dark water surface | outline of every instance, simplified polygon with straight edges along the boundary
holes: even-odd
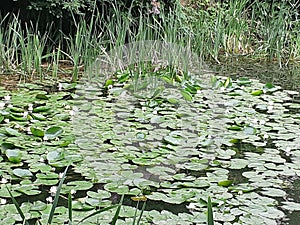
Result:
[[[264,83],[272,83],[281,86],[283,89],[299,91],[300,89],[300,63],[296,64],[291,64],[287,66],[279,68],[281,67],[276,62],[272,63],[252,62],[247,61],[244,62],[238,59],[231,59],[227,61],[219,64],[208,64],[208,68],[217,74],[224,76],[228,76],[232,78],[243,77],[247,77],[257,79]]]

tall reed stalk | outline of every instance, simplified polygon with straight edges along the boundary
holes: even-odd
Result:
[[[55,41],[49,39],[50,25],[46,28],[46,33],[38,33],[36,24],[30,24],[22,27],[17,16],[6,15],[0,16],[0,72],[5,73],[17,73],[26,77],[43,79],[45,74],[57,78],[58,73],[63,72],[63,68],[59,67],[61,59],[69,59],[72,63],[72,81],[78,80],[79,76],[85,69],[90,67],[98,56],[119,46],[136,41],[157,40],[179,44],[196,52],[200,58],[213,59],[218,62],[224,56],[247,56],[279,61],[279,65],[300,57],[299,24],[298,7],[289,5],[287,1],[277,2],[271,4],[265,1],[257,1],[243,0],[239,1],[229,0],[224,3],[215,3],[207,8],[193,9],[184,8],[177,0],[174,8],[166,11],[161,7],[160,14],[156,15],[146,12],[140,12],[140,16],[136,17],[132,15],[133,5],[126,11],[120,9],[116,1],[113,5],[113,13],[111,17],[107,18],[98,11],[95,4],[91,19],[87,21],[85,17],[74,20],[75,32],[72,36],[61,33]]]

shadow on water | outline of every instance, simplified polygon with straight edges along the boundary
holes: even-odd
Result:
[[[300,65],[294,64],[288,65],[290,66],[280,68],[277,63],[271,63],[253,62],[245,61],[238,59],[230,59],[220,64],[210,64],[209,67],[213,71],[218,75],[234,78],[243,77],[247,77],[259,80],[264,83],[270,83],[281,86],[283,89],[292,90],[300,90]]]
[[[299,203],[300,203],[300,181],[299,177],[296,177],[293,182],[292,184],[292,188],[287,189],[285,190],[288,194],[288,199],[292,199],[292,201]],[[300,221],[300,211],[296,211],[290,212],[292,211],[285,210],[285,214],[286,214],[288,219],[287,223],[284,223],[284,225],[299,225]]]

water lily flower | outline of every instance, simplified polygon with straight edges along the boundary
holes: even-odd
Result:
[[[2,184],[8,183],[8,180],[6,178],[2,178],[1,181]]]
[[[46,136],[44,136],[43,139],[44,141],[48,141],[48,137]]]
[[[33,111],[33,104],[28,104],[28,111]]]
[[[27,130],[27,134],[32,134],[30,128],[31,127],[27,127],[26,132]]]
[[[74,116],[76,113],[77,112],[80,110],[75,106],[72,108],[73,109],[69,111],[69,114],[72,116]]]
[[[218,207],[222,206],[222,205],[225,203],[221,201],[218,203]]]
[[[42,156],[39,160],[39,162],[44,162],[45,160]]]
[[[50,203],[54,202],[53,201],[53,198],[50,196],[46,198],[46,201]]]
[[[23,117],[26,118],[28,115],[28,111],[24,111],[23,113]]]
[[[10,101],[11,97],[12,96],[7,95],[5,96],[4,97],[5,102],[6,101]]]
[[[7,118],[5,119],[4,120],[5,123],[9,123],[11,121]]]
[[[267,109],[268,111],[272,111],[274,107],[273,105],[268,105]]]
[[[4,102],[0,102],[0,109],[3,109],[5,105],[5,103]]]
[[[7,202],[7,200],[6,199],[2,199],[1,197],[0,203],[1,205],[5,205]]]
[[[270,138],[269,137],[269,135],[268,134],[264,134],[263,138],[266,139]]]
[[[197,207],[195,203],[190,203],[187,207],[186,205],[187,209],[192,210],[196,209]]]
[[[258,124],[258,122],[257,118],[256,118],[252,120],[253,125],[254,124]]]
[[[75,111],[74,110],[70,110],[69,112],[70,116],[74,116],[75,115]]]
[[[58,91],[61,91],[63,86],[62,87],[62,83],[58,83]]]
[[[70,192],[72,196],[74,194],[76,193],[76,190],[73,189],[72,188]]]
[[[59,177],[58,175],[59,179],[62,179],[63,175],[63,173],[59,173]]]
[[[260,120],[259,123],[261,125],[263,125],[267,122],[264,120]]]
[[[52,196],[56,196],[55,195],[57,191],[57,186],[52,186],[50,189],[50,193]]]
[[[287,156],[289,156],[291,152],[291,148],[289,147],[287,147],[285,151]]]

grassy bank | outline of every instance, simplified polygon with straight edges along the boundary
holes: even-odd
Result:
[[[1,19],[0,38],[0,74],[18,74],[27,78],[38,78],[43,79],[45,75],[50,75],[55,78],[62,73],[71,75],[73,81],[77,80],[80,73],[94,62],[98,56],[114,48],[134,41],[153,40],[162,40],[190,47],[204,60],[222,61],[228,57],[242,57],[260,60],[278,61],[279,66],[284,66],[293,61],[299,61],[300,53],[300,38],[298,34],[300,27],[299,19],[297,13],[299,6],[294,5],[287,1],[271,4],[265,2],[245,0],[239,1],[230,0],[223,4],[217,3],[202,3],[205,1],[184,1],[166,15],[162,7],[159,14],[141,14],[139,18],[133,17],[130,10],[126,12],[121,12],[116,5],[115,9],[115,16],[109,19],[105,19],[95,10],[93,18],[88,22],[83,18],[76,25],[76,31],[75,35],[60,34],[55,41],[49,36],[52,24],[48,24],[49,32],[39,33],[34,24],[28,24],[23,30],[17,16],[3,15]],[[2,25],[9,20],[6,26]]]

